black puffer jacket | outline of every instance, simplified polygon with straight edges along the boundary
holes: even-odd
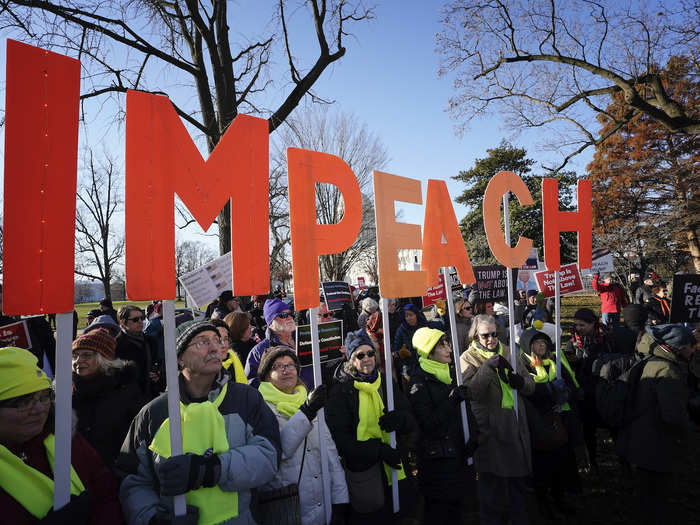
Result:
[[[110,375],[100,373],[88,378],[82,378],[73,374],[73,407],[78,417],[77,429],[96,450],[108,467],[112,467],[117,457],[132,420],[147,401],[137,383],[138,371],[134,365],[130,363]]]
[[[421,437],[418,448],[418,477],[422,494],[432,499],[443,500],[457,500],[475,492],[473,469],[467,466],[467,453],[462,426],[461,409],[447,398],[454,385],[441,382],[432,375],[421,371],[413,376],[409,391],[409,399],[416,419],[421,431]],[[471,443],[478,443],[478,432],[476,422],[467,401],[467,411]]]
[[[331,390],[325,412],[326,421],[345,467],[351,471],[358,472],[366,470],[376,463],[380,461],[380,448],[381,442],[378,438],[360,442],[356,439],[359,420],[359,392],[354,386],[355,377],[349,373],[346,366],[338,366],[335,377],[336,381]],[[397,432],[397,439],[400,451],[402,447],[402,438],[416,428],[416,423],[412,415],[409,402],[394,382],[393,388],[394,409],[405,414],[407,426],[404,434]],[[382,373],[382,384],[380,388],[380,392],[386,407],[386,391],[385,382],[386,378]],[[402,457],[406,457],[406,453],[402,453]]]

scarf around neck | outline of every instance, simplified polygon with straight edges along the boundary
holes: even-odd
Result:
[[[441,363],[424,357],[419,357],[419,364],[422,370],[432,375],[444,384],[451,384],[452,380],[450,375],[449,364],[445,363]]]
[[[501,404],[501,408],[506,409],[514,409],[514,396],[513,391],[509,384],[503,381],[498,373],[496,373],[501,389],[502,395]],[[496,354],[503,355],[503,345],[499,342],[498,351],[494,352],[484,349],[485,347],[476,341],[472,341],[472,346],[479,355],[485,359],[488,359]],[[506,375],[509,373],[506,369]]]
[[[288,418],[294,415],[305,401],[307,397],[307,391],[304,385],[297,385],[292,394],[288,394],[279,390],[270,382],[262,381],[259,386],[259,391],[265,401],[273,404],[280,413]]]

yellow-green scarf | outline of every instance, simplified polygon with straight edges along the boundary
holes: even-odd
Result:
[[[381,374],[377,378],[373,383],[354,381],[354,387],[358,390],[359,396],[359,420],[356,439],[359,441],[367,441],[371,439],[379,438],[384,444],[390,444],[390,439],[389,434],[380,429],[378,422],[379,418],[383,415],[384,405],[379,390],[381,383]],[[390,466],[383,462],[385,473],[390,486],[392,483],[392,470]],[[400,480],[406,478],[402,464],[399,470],[397,479]]]
[[[53,504],[54,490],[54,480],[24,462],[5,447],[0,444],[0,486],[25,509],[35,517],[41,520],[51,509]],[[55,444],[55,434],[50,434],[44,439],[43,443],[46,450],[48,461],[52,471],[54,470]],[[79,495],[86,489],[71,465],[70,474],[70,491],[72,495]]]
[[[283,415],[289,418],[296,413],[307,398],[307,389],[302,385],[297,385],[294,390],[294,394],[288,394],[279,390],[270,382],[261,382],[258,389],[260,393],[265,401],[274,404],[278,411]]]
[[[229,349],[227,352],[228,358],[222,362],[223,369],[228,369],[232,364],[234,368],[234,378],[235,382],[244,384],[248,384],[247,376],[246,376],[244,368],[237,354],[233,350]]]
[[[226,383],[215,400],[185,405],[180,402],[180,411],[182,431],[183,453],[190,453],[202,455],[210,449],[215,453],[222,453],[229,450],[229,446],[224,419],[218,408],[221,404],[226,394],[228,385]],[[186,493],[186,503],[199,507],[199,514],[198,525],[213,525],[234,518],[238,516],[238,492],[225,492],[218,486],[213,487],[203,487]],[[150,450],[168,459],[171,455],[169,419],[166,419],[161,425],[149,446]]]
[[[423,357],[419,357],[419,364],[422,370],[436,377],[437,379],[445,384],[451,384],[452,380],[450,375],[449,364],[435,361]]]
[[[503,381],[497,374],[502,393],[501,408],[506,409],[514,409],[514,397],[512,389],[509,384]],[[485,359],[488,359],[494,355],[494,353],[483,350],[477,346],[476,341],[473,341],[471,347],[480,355]],[[503,355],[503,346],[499,341],[498,354]],[[508,375],[508,370],[506,370],[506,375]]]
[[[556,369],[556,362],[550,359],[545,359],[542,361],[542,365],[536,366],[534,364],[534,359],[531,355],[525,354],[534,368],[536,373],[532,374],[535,383],[544,383],[553,381],[557,378]],[[570,375],[577,389],[579,386],[574,374],[562,351],[562,364]],[[561,406],[562,411],[567,411],[571,410],[569,403],[567,402]]]

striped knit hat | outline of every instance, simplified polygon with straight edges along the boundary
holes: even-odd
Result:
[[[91,331],[76,338],[72,345],[72,350],[89,350],[98,353],[108,360],[115,360],[116,339],[105,329],[99,328]]]

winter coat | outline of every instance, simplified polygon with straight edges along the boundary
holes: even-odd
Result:
[[[404,319],[401,323],[392,342],[392,352],[397,355],[400,349],[405,345],[407,349],[412,353],[409,358],[400,360],[402,367],[401,373],[411,375],[418,367],[418,356],[416,351],[413,346],[412,341],[413,336],[418,329],[422,327],[428,327],[443,330],[442,323],[437,321],[428,321],[423,313],[419,311],[416,314],[418,319],[416,326],[411,326]]]
[[[101,460],[99,455],[81,435],[77,433],[73,435],[71,446],[71,465],[87,490],[94,498],[92,514],[88,523],[92,525],[121,525],[121,512],[117,496],[118,488],[116,480],[110,471]],[[46,449],[43,442],[50,432],[48,427],[53,421],[47,421],[47,427],[39,435],[25,443],[22,449],[26,457],[26,463],[47,476],[53,478],[52,469],[47,458]],[[0,487],[0,522],[4,524],[19,525],[36,524],[40,522],[18,502]]]
[[[258,369],[260,361],[263,355],[270,347],[279,346],[287,346],[279,340],[278,335],[269,328],[266,330],[266,337],[251,350],[245,362],[245,371],[250,386],[257,388],[261,380],[258,377]],[[306,366],[301,369],[299,376],[309,390],[314,388],[313,371],[313,367]],[[290,346],[289,348],[296,353],[296,348]]]
[[[299,482],[299,496],[301,508],[302,525],[321,525],[326,523],[323,502],[323,482],[321,471],[321,461],[319,441],[319,425],[323,434],[327,457],[327,471],[330,478],[331,504],[349,503],[348,491],[343,469],[341,465],[335,445],[327,426],[316,419],[311,423],[303,412],[298,411],[290,418],[282,415],[272,403],[267,403],[279,422],[282,451],[282,458],[277,472],[273,480],[259,489],[264,491],[276,489]],[[306,452],[304,455],[304,445],[306,445]]]
[[[521,401],[523,395],[530,395],[535,389],[534,383],[521,360],[517,361],[517,373],[524,379],[524,385],[520,392],[513,389],[513,395],[518,397],[518,417],[516,418],[514,410],[501,408],[502,392],[497,372],[484,364],[485,358],[471,345],[468,350],[461,355],[460,360],[464,383],[467,385],[472,408],[479,430],[479,445],[474,455],[475,464],[477,472],[486,472],[503,477],[521,477],[529,475],[532,471],[530,435],[524,403]],[[502,345],[503,349],[503,357],[510,363],[510,348]]]
[[[231,341],[231,347],[237,354],[242,363],[246,363],[248,356],[253,349],[258,343],[254,339],[250,339],[247,341]]]
[[[326,421],[330,430],[344,465],[349,471],[358,472],[367,470],[379,461],[380,439],[372,439],[365,441],[360,441],[356,439],[359,420],[359,392],[354,386],[354,377],[348,372],[346,366],[340,365],[336,374],[336,381],[331,390],[325,410]],[[393,385],[394,409],[407,415],[411,430],[415,429],[415,421],[411,413],[410,404],[395,383]],[[380,392],[386,408],[386,378],[382,373],[382,384],[380,388]],[[400,445],[404,435],[397,433],[397,439]]]
[[[117,345],[115,351],[116,358],[133,362],[138,371],[138,375],[137,382],[145,395],[151,395],[151,386],[150,375],[152,364],[152,355],[149,341],[142,333],[140,337],[133,336],[122,330],[116,338]]]
[[[208,396],[209,401],[215,400],[227,382],[227,392],[218,408],[224,419],[229,451],[218,454],[221,470],[218,485],[224,492],[238,492],[238,516],[224,522],[228,524],[255,524],[250,511],[251,490],[271,481],[278,469],[281,452],[279,429],[276,419],[259,393],[251,387],[228,380],[229,374],[220,374]],[[127,474],[120,487],[120,498],[127,522],[133,525],[147,525],[156,514],[166,512],[172,508],[172,498],[159,495],[157,470],[164,459],[148,448],[160,427],[168,417],[168,403],[167,394],[162,394],[143,408],[133,421],[123,445],[118,462],[118,468]],[[184,379],[179,375],[179,390],[181,403],[187,405],[194,402],[187,392]]]
[[[88,378],[73,375],[73,408],[77,416],[77,429],[100,455],[105,465],[112,467],[117,457],[132,420],[149,399],[145,398],[137,382],[138,372],[133,364],[128,363],[124,368],[115,370],[113,374],[108,375],[100,373]]]
[[[472,468],[467,466],[467,456],[460,407],[448,399],[449,393],[456,384],[444,384],[433,375],[422,371],[413,375],[409,390],[409,399],[415,417],[421,431],[421,438],[417,449],[418,455],[418,478],[422,495],[437,500],[458,500],[474,492]],[[469,402],[467,402],[467,409],[470,434],[470,439],[476,440],[478,432]]]
[[[686,467],[687,457],[687,437],[690,426],[690,421],[687,406],[689,397],[688,378],[688,363],[676,355],[656,344],[652,336],[645,332],[637,345],[637,351],[644,355],[650,355],[653,347],[653,357],[645,364],[637,389],[630,423],[618,432],[617,447],[618,453],[632,464],[647,470],[666,473],[679,472]]]
[[[589,402],[595,404],[595,393],[598,377],[594,375],[592,369],[594,361],[603,353],[611,353],[615,352],[608,335],[603,329],[597,329],[600,330],[592,336],[582,338],[574,334],[564,349],[567,358],[572,367],[584,393]]]
[[[652,325],[668,324],[670,321],[671,301],[665,298],[660,298],[653,295],[645,304],[648,316],[647,324]]]
[[[593,279],[592,285],[594,290],[601,296],[601,312],[606,313],[620,313],[623,307],[628,304],[627,298],[623,290],[618,284],[614,283],[607,284],[599,282],[599,274],[596,274]]]
[[[461,316],[457,315],[455,318],[456,321],[457,335],[459,343],[459,350],[462,354],[468,347],[470,343],[469,336],[469,332],[471,325],[471,318],[465,318]]]
[[[653,295],[652,292],[651,287],[645,284],[641,284],[636,290],[634,296],[634,303],[643,305],[650,300]]]

